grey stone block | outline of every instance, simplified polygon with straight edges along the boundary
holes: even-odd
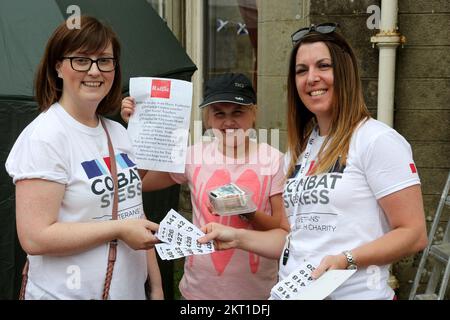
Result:
[[[450,13],[450,1],[446,0],[429,0],[425,1],[415,0],[400,0],[399,3],[399,13]]]
[[[395,100],[399,109],[425,109],[448,110],[450,109],[450,79],[428,79],[399,79],[396,81]]]
[[[367,18],[370,16],[354,15],[347,16],[326,14],[327,15],[311,15],[311,22],[317,24],[327,22],[336,22],[339,24],[338,31],[341,34],[349,41],[352,46],[355,46],[359,44],[371,46],[370,37],[376,34],[377,30],[368,29],[367,24]]]
[[[450,143],[446,142],[432,141],[426,141],[422,142],[418,141],[413,141],[410,143],[412,148],[414,160],[417,167],[438,168],[450,168]]]
[[[427,141],[450,142],[450,111],[446,110],[437,111],[429,110],[397,110],[395,113],[395,117],[394,121],[395,125],[395,129],[399,131],[408,141]]]
[[[407,14],[399,15],[399,21],[398,23],[400,32],[406,37],[406,43],[408,46],[423,45],[429,45],[450,46],[450,13],[448,14]],[[450,50],[449,48],[446,53],[449,54]]]
[[[445,46],[425,47],[414,47],[405,46],[405,48],[398,51],[398,66],[396,75],[398,79],[415,78],[450,78],[450,48]]]
[[[289,58],[292,48],[292,44],[290,36],[295,29],[295,22],[289,21],[285,21],[283,22],[265,22],[259,24],[259,33],[264,36],[259,37],[258,52],[258,66],[259,70],[258,74],[264,76],[282,76],[287,74],[288,68]]]
[[[302,22],[304,18],[308,13],[306,10],[306,1],[302,0],[285,0],[281,1],[267,0],[260,0],[258,4],[259,6],[259,14],[258,18],[260,22],[275,21],[292,20]]]
[[[380,6],[381,0],[361,0],[357,1],[343,0],[311,0],[310,9],[310,13],[316,15],[339,15],[362,14],[366,14],[367,8],[371,5],[376,5]]]
[[[257,123],[258,127],[267,128],[271,128],[286,129],[287,121],[287,86],[286,82],[287,78],[286,76],[258,76],[258,103],[259,107],[258,114],[258,119]]]
[[[363,78],[374,78],[378,79],[378,53],[379,55],[378,49],[374,49],[369,44],[365,46],[357,46],[353,48],[358,61],[358,64],[360,72],[360,76]]]
[[[448,174],[449,169],[421,168],[419,166],[418,170],[420,177],[422,185],[422,191],[423,195],[433,195],[440,196]]]

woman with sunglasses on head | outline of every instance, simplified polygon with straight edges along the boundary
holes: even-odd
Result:
[[[16,141],[6,162],[6,168],[16,186],[16,217],[19,240],[28,257],[28,280],[23,282],[22,299],[146,299],[144,285],[149,273],[152,291],[151,298],[163,298],[160,275],[153,246],[157,241],[152,232],[156,230],[157,225],[145,219],[142,205],[141,182],[126,131],[121,125],[103,116],[114,112],[121,104],[121,86],[120,47],[117,37],[111,29],[92,17],[81,17],[81,28],[69,30],[64,22],[56,29],[48,42],[35,79],[36,97],[41,114],[27,126]],[[112,174],[117,169],[117,185]],[[117,220],[112,220],[113,212],[117,212]],[[110,281],[106,281],[107,266]],[[109,146],[111,141],[113,150]]]
[[[394,299],[394,291],[387,285],[389,264],[423,249],[427,243],[427,239],[420,182],[413,160],[410,146],[405,139],[389,126],[371,118],[364,102],[356,58],[348,42],[335,31],[337,24],[323,24],[298,30],[292,37],[294,45],[290,58],[288,81],[288,151],[285,158],[285,169],[287,177],[283,196],[290,233],[286,235],[282,230],[273,230],[266,233],[228,228],[215,224],[207,224],[203,230],[208,233],[201,242],[215,239],[218,249],[238,247],[280,260],[279,276],[283,279],[307,261],[316,267],[311,277],[317,278],[330,269],[358,269],[354,275],[330,295],[329,299]]]

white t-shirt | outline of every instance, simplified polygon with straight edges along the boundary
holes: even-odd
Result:
[[[47,111],[42,113],[23,130],[13,147],[6,162],[6,169],[16,184],[17,180],[36,178],[57,182],[65,185],[65,192],[58,215],[58,222],[92,222],[110,220],[112,213],[113,183],[109,170],[109,153],[106,134],[100,122],[96,128],[87,127],[74,119],[56,102]],[[30,264],[26,295],[26,299],[101,299],[106,271],[109,246],[105,243],[81,253],[62,257],[40,255],[28,257]],[[104,119],[113,144],[117,163],[119,194],[118,219],[142,218],[144,214],[142,205],[141,184],[130,143],[125,128],[113,121]],[[117,250],[117,259],[115,263],[110,290],[110,299],[145,299],[144,285],[147,275],[146,251],[134,251],[119,239]],[[29,214],[34,214],[31,207]]]
[[[286,266],[280,258],[280,277],[284,278],[299,265],[307,261],[318,266],[323,256],[339,254],[345,250],[350,250],[381,237],[391,229],[384,213],[377,200],[385,196],[420,182],[413,160],[410,146],[406,140],[393,129],[375,119],[370,119],[357,128],[351,140],[346,166],[340,169],[338,163],[327,174],[307,175],[317,160],[317,154],[326,137],[318,137],[311,148],[311,154],[306,164],[304,187],[299,187],[299,167],[303,158],[303,154],[299,157],[295,173],[286,182],[283,197],[292,232],[290,243],[290,253]],[[360,268],[350,279],[330,295],[330,299],[393,299],[394,293],[387,283],[389,275],[388,266]],[[289,159],[289,155],[286,155],[285,170],[286,172]]]

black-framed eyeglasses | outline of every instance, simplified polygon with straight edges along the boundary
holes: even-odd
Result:
[[[314,25],[316,24],[311,24],[311,26],[307,27],[301,28],[292,34],[291,37],[293,45],[297,44],[304,36],[311,32],[318,32],[323,34],[327,34],[335,31],[338,26],[339,26],[338,23],[321,23],[321,24]]]
[[[95,60],[87,57],[62,57],[62,59],[69,59],[72,69],[76,71],[83,72],[89,71],[91,68],[93,63],[96,63],[98,69],[102,72],[111,72],[115,70],[118,61],[114,58],[99,58]]]

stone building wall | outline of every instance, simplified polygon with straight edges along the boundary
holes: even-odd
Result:
[[[450,166],[450,1],[433,0],[429,1],[409,0],[399,0],[399,28],[407,39],[405,47],[399,50],[396,76],[395,117],[395,128],[411,143],[417,167],[421,178],[426,217],[431,225]],[[396,265],[401,288],[409,289],[408,283],[414,278],[418,262],[405,259]],[[440,221],[443,226],[449,219],[448,209]],[[436,236],[436,240],[442,239],[442,228]],[[407,290],[400,290],[401,296],[407,295]]]

